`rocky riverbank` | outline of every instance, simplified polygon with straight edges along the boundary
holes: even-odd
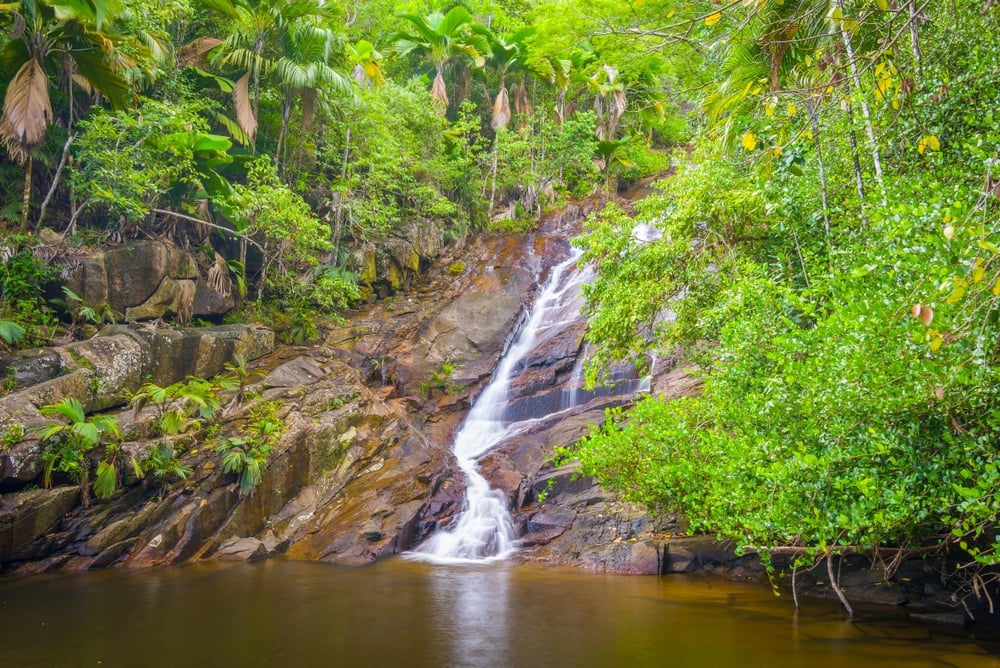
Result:
[[[405,291],[374,302],[352,314],[344,325],[326,331],[322,345],[275,348],[269,330],[242,326],[180,330],[144,325],[110,327],[91,339],[60,348],[25,352],[4,362],[12,371],[11,392],[0,398],[0,424],[7,433],[26,427],[18,443],[5,443],[0,458],[0,569],[13,574],[172,564],[207,558],[253,560],[276,555],[357,566],[412,549],[461,510],[465,485],[450,449],[451,439],[517,329],[549,267],[566,258],[582,218],[601,203],[593,199],[547,217],[535,234],[497,236],[435,250],[440,259]],[[645,385],[633,383],[627,393],[603,392],[579,395],[579,369],[584,323],[579,319],[532,351],[511,390],[510,411],[534,420],[530,428],[482,457],[482,474],[507,496],[522,546],[516,559],[618,574],[716,573],[739,579],[767,579],[758,562],[707,536],[685,537],[677,517],[654,519],[568,468],[552,466],[554,449],[572,444],[603,420],[606,408],[632,401],[634,389],[681,397],[698,391],[697,378],[663,360]],[[41,489],[42,449],[33,428],[45,422],[38,408],[68,395],[80,399],[88,411],[105,410],[117,415],[125,435],[123,450],[140,459],[165,439],[147,437],[156,410],[124,407],[124,399],[146,381],[165,385],[191,376],[210,377],[239,355],[249,362],[242,402],[226,394],[227,407],[215,421],[169,439],[192,474],[183,481],[159,487],[125,474],[121,491],[107,500],[83,508],[77,484]],[[891,575],[858,557],[844,561],[840,583],[849,600],[911,606],[934,621],[963,622],[969,618],[942,577],[946,560],[905,563]],[[220,437],[240,438],[253,429],[255,405],[274,405],[283,433],[258,487],[241,495],[235,475],[224,471],[213,443]],[[796,573],[796,588],[803,595],[834,596],[823,573]],[[103,285],[119,285],[102,259]],[[564,408],[566,392],[577,392],[571,409]]]

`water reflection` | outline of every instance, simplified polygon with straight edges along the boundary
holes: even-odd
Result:
[[[746,666],[886,668],[890,666],[997,667],[998,632],[988,627],[953,629],[911,623],[902,611],[898,618],[886,618],[886,610],[859,610],[856,622],[848,623],[836,601],[807,601],[797,616],[790,601],[774,597],[768,587],[697,578],[614,577],[519,566],[436,566],[404,560],[395,560],[356,570],[313,563],[271,561],[258,564],[214,565],[131,572],[118,571],[0,581],[0,665],[21,668],[37,666],[167,667],[190,666],[404,666],[408,668],[539,666],[603,667],[608,666]]]
[[[429,574],[428,583],[435,616],[435,634],[448,649],[444,666],[500,666],[515,665],[508,650],[518,641],[513,635],[510,621],[511,611],[509,605],[510,567],[490,567],[481,565],[432,570]]]

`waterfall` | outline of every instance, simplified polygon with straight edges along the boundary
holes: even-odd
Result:
[[[505,419],[511,383],[526,366],[527,358],[533,349],[547,337],[556,335],[566,327],[578,321],[581,302],[580,286],[590,272],[574,270],[582,252],[574,249],[570,257],[553,268],[517,337],[502,358],[492,380],[476,400],[455,439],[453,451],[467,482],[467,496],[462,511],[449,528],[436,531],[425,543],[409,554],[410,558],[441,562],[479,562],[504,559],[517,550],[514,531],[505,496],[500,490],[492,489],[478,469],[478,459],[504,440],[517,432],[522,423]]]

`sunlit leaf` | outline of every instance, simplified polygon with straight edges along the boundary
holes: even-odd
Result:
[[[721,20],[722,16],[722,12],[715,12],[705,18],[704,23],[708,26],[712,26],[716,24]]]
[[[918,153],[923,154],[928,150],[935,151],[940,151],[940,143],[938,139],[935,135],[927,135],[918,141]]]

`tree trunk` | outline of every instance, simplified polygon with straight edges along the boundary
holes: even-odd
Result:
[[[40,229],[45,217],[47,207],[57,188],[61,174],[64,168],[68,158],[70,145],[74,140],[76,135],[70,134],[63,148],[62,155],[51,184],[47,194],[41,205],[36,226]]]
[[[850,102],[847,102],[845,109],[847,114],[849,130],[849,137],[853,166],[859,198],[859,204],[862,221],[866,226],[868,221],[865,209],[865,193],[863,177],[859,156],[852,108]]]
[[[820,184],[821,188],[821,201],[825,235],[829,243],[830,229],[830,222],[828,200],[828,189],[820,139],[820,129],[818,119],[818,107],[810,104],[809,113],[817,157]]]
[[[907,4],[908,12],[909,16],[908,20],[912,53],[915,61],[918,75],[922,77],[922,70],[921,66],[922,54],[920,48],[919,41],[918,24],[919,16],[916,5],[916,0],[910,0]]]
[[[25,233],[28,228],[28,223],[30,211],[30,204],[32,184],[33,157],[29,152],[26,164],[22,206],[22,212],[20,230],[21,233]]]
[[[862,90],[860,77],[850,36],[841,21],[840,31],[846,54],[853,87],[859,99],[866,133],[872,154],[875,176],[881,192],[883,206],[887,206],[886,194],[883,179],[883,173],[880,154],[874,133],[869,106]],[[837,5],[843,12],[843,4],[838,0]]]

